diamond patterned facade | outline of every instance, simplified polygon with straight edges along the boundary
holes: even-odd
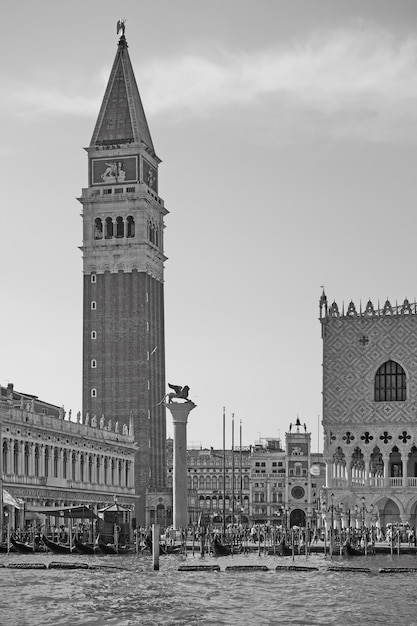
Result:
[[[389,523],[407,523],[415,527],[417,523],[417,322],[417,306],[406,299],[402,304],[394,306],[387,300],[381,308],[369,301],[364,308],[351,302],[345,310],[334,302],[329,306],[324,291],[320,300],[320,316],[323,344],[323,408],[324,454],[327,467],[326,486],[322,498],[323,511],[331,500],[336,511],[335,519],[342,527],[348,525],[348,517],[353,526],[359,522],[385,526]]]

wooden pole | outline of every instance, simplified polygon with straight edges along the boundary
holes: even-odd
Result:
[[[152,548],[153,568],[155,571],[159,570],[159,557],[160,553],[159,540],[159,524],[152,524]]]

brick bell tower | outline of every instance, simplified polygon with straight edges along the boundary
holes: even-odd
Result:
[[[107,424],[109,420],[120,430],[133,427],[138,448],[135,461],[135,487],[138,498],[135,512],[137,524],[145,524],[146,496],[147,490],[154,492],[165,486],[165,464],[166,426],[165,406],[160,403],[165,393],[164,292],[163,285],[164,263],[163,241],[164,217],[168,212],[158,194],[158,168],[160,160],[156,155],[132,67],[122,23],[122,34],[92,138],[88,149],[88,187],[82,190],[83,254],[83,418]]]

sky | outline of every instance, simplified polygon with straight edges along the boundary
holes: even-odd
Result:
[[[243,446],[268,438],[284,437],[297,415],[311,432],[313,451],[322,451],[322,346],[318,304],[323,285],[330,303],[400,302],[417,296],[415,269],[417,126],[417,3],[413,0],[222,0],[87,1],[21,0],[2,4],[3,31],[0,43],[1,182],[2,186],[0,252],[2,282],[0,383],[76,412],[81,409],[82,339],[82,226],[78,198],[87,183],[87,156],[83,148],[89,145],[117,48],[116,21],[126,17],[126,39],[155,148],[161,160],[158,189],[167,209],[165,243],[166,378],[169,383],[190,386],[190,397],[197,405],[188,420],[188,445],[221,448],[223,406],[226,414],[226,446],[230,448],[232,413],[236,446],[241,422]],[[172,420],[167,415],[167,434],[173,436]]]

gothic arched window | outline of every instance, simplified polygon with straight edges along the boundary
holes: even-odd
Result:
[[[375,375],[375,401],[379,402],[396,401],[406,401],[406,375],[402,367],[394,361],[390,360],[381,365]]]

